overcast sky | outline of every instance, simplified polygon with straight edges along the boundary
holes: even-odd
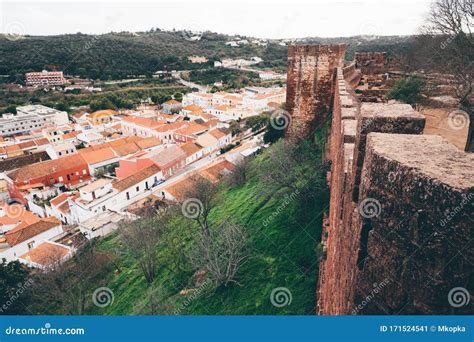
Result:
[[[430,5],[431,0],[348,0],[330,1],[308,0],[304,1],[292,0],[283,1],[259,0],[223,0],[217,1],[181,0],[175,1],[153,0],[122,1],[102,0],[64,0],[60,1],[30,0],[0,0],[0,32],[37,35],[49,35],[80,32],[93,34],[106,33],[112,31],[144,31],[154,27],[168,30],[173,29],[209,30],[220,33],[244,35],[265,38],[295,38],[312,36],[327,37],[335,37],[361,35],[404,35],[416,33]]]

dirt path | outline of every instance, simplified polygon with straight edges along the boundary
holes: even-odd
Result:
[[[452,143],[461,150],[464,150],[465,144],[467,137],[469,123],[468,121],[462,112],[455,112],[456,108],[436,108],[424,107],[421,112],[426,116],[426,123],[424,131],[424,134],[435,135],[441,135]]]

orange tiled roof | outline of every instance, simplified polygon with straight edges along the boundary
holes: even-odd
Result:
[[[5,149],[7,153],[12,152],[22,151],[21,147],[17,144],[15,144],[11,145],[5,146]]]
[[[130,116],[123,119],[124,122],[132,123],[137,125],[140,126],[146,127],[153,128],[157,127],[166,123],[166,121],[164,121],[160,120],[160,121],[147,118],[138,117],[134,116]]]
[[[86,166],[87,164],[84,158],[79,154],[73,154],[75,155],[66,156],[62,158],[54,160],[49,160],[28,165],[13,171],[8,174],[14,181],[18,183],[22,183],[31,180],[31,179],[44,177],[59,171],[64,170]]]
[[[41,139],[34,140],[34,141],[37,146],[49,144],[49,143],[48,139],[44,138],[39,138]]]
[[[182,128],[177,130],[175,133],[187,136],[207,130],[207,127],[194,122],[191,122],[186,126]]]
[[[181,201],[185,199],[186,198],[186,194],[191,190],[194,183],[191,177],[186,177],[178,182],[172,183],[174,184],[167,186],[164,190],[171,194],[176,200]]]
[[[79,133],[75,131],[73,131],[68,133],[67,133],[62,136],[62,138],[63,140],[72,139],[76,137]]]
[[[147,154],[146,157],[153,161],[156,164],[161,167],[165,167],[171,163],[185,158],[186,156],[185,152],[181,148],[176,145],[171,145],[166,148],[158,151],[153,151]]]
[[[216,118],[217,119],[211,119],[204,123],[202,124],[205,126],[209,128],[216,126],[221,122]]]
[[[138,151],[142,150],[141,149],[136,143],[129,143],[124,145],[113,147],[113,148],[117,155],[121,157],[135,153]]]
[[[188,142],[179,146],[185,152],[187,157],[188,157],[196,153],[201,150],[201,148],[193,142]]]
[[[61,193],[61,194],[50,200],[50,203],[55,206],[56,206],[62,203],[67,200],[68,196],[69,197],[68,193]]]
[[[205,178],[211,181],[211,182],[215,182],[219,181],[221,177],[228,173],[233,172],[235,169],[235,165],[225,159],[212,165],[200,171],[199,172],[200,175]]]
[[[107,117],[116,115],[118,113],[114,110],[108,109],[104,110],[99,110],[89,114],[89,118],[95,119],[103,117]]]
[[[162,144],[162,142],[158,139],[154,137],[150,137],[139,141],[135,142],[136,145],[142,149],[146,149],[152,147],[157,146]]]
[[[46,241],[19,257],[28,261],[45,266],[49,266],[61,260],[71,253],[70,249],[64,246]]]
[[[171,105],[175,105],[182,104],[179,101],[172,99],[170,100],[169,100],[163,103],[164,104]]]
[[[155,131],[160,132],[164,132],[173,131],[178,129],[186,125],[187,123],[182,121],[181,122],[177,122],[163,125],[154,129]]]
[[[8,205],[3,203],[2,208],[6,215],[0,217],[0,225],[8,225],[17,224],[21,222],[28,224],[31,224],[39,221],[41,219],[30,211],[26,210],[23,205],[17,204]]]
[[[156,165],[154,164],[133,174],[121,180],[117,181],[113,183],[113,187],[119,191],[123,191],[133,186],[149,177],[150,177],[158,173],[161,169]]]
[[[199,106],[192,104],[191,105],[185,106],[183,109],[183,110],[190,111],[194,113],[203,113],[203,109]]]
[[[84,159],[89,165],[94,164],[113,159],[117,157],[112,148],[108,147],[105,148],[88,152],[82,153],[82,156]]]
[[[226,136],[227,134],[221,130],[217,128],[210,130],[209,133],[210,134],[214,137],[218,139],[219,139]]]
[[[26,141],[28,142],[23,142],[18,144],[21,149],[25,149],[30,147],[34,147],[37,145],[32,141]]]
[[[10,246],[14,246],[35,236],[53,228],[61,224],[59,220],[55,218],[45,218],[35,223],[18,228],[13,229],[4,234],[7,241]]]

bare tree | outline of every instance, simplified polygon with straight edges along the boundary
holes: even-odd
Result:
[[[91,284],[96,284],[102,280],[102,276],[110,264],[110,257],[107,255],[96,250],[94,242],[92,241],[85,245],[76,253],[72,259],[64,263],[56,263],[54,269],[38,273],[34,278],[34,285],[31,290],[32,302],[32,310],[45,315],[50,308],[54,313],[70,314],[83,315],[90,300],[91,290]]]
[[[218,201],[219,196],[217,184],[199,176],[193,177],[193,184],[190,189],[186,194],[187,198],[182,204],[182,211],[185,216],[195,221],[200,229],[200,235],[196,238],[196,242],[190,256],[192,267],[198,270],[204,270],[217,287],[222,284],[226,286],[232,282],[236,282],[235,278],[238,271],[248,257],[245,251],[246,242],[247,240],[244,231],[242,227],[231,222],[226,222],[220,226],[212,225],[209,220],[209,215],[212,209]]]
[[[242,226],[226,221],[213,229],[213,238],[209,239],[204,235],[197,239],[195,246],[190,257],[191,263],[195,269],[204,270],[216,287],[222,284],[227,287],[230,283],[238,283],[236,279],[237,272],[245,263],[248,259],[249,255],[246,249],[247,245],[247,237]]]
[[[433,4],[430,12],[425,24],[422,29],[422,34],[419,40],[428,50],[429,57],[423,63],[431,62],[440,70],[452,74],[455,79],[456,96],[459,101],[460,108],[468,113],[470,120],[468,137],[465,148],[466,152],[474,152],[474,118],[472,108],[472,100],[474,69],[474,43],[472,33],[472,29],[474,25],[472,5],[472,0],[436,0]]]
[[[248,180],[250,171],[250,162],[248,157],[241,160],[235,164],[235,167],[232,173],[227,176],[226,179],[229,185],[235,187],[243,186]]]
[[[155,216],[146,217],[133,221],[128,221],[121,224],[120,229],[120,234],[121,240],[125,248],[129,250],[136,259],[141,270],[148,284],[152,284],[156,276],[157,266],[157,246],[160,240],[164,228],[167,224],[168,220],[167,214],[163,212]]]
[[[207,238],[211,238],[210,228],[208,218],[211,210],[217,201],[218,190],[216,184],[198,175],[192,176],[192,185],[189,191],[186,192],[186,198],[182,205],[182,211],[184,215],[196,221],[200,228],[203,235]]]
[[[317,146],[309,142],[303,141],[296,144],[283,141],[279,141],[267,150],[266,158],[259,164],[259,172],[261,175],[262,187],[266,193],[272,194],[283,189],[289,190],[291,192],[300,194],[302,198],[312,198],[321,189],[326,188],[326,182],[325,175],[328,167],[322,162],[321,151]]]

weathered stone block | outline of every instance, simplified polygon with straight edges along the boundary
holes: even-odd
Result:
[[[354,305],[358,306],[373,289],[373,284],[384,282],[385,286],[379,292],[376,297],[359,310],[361,314],[385,313],[390,314],[468,314],[474,312],[473,302],[460,308],[453,307],[448,300],[449,290],[460,286],[472,290],[472,263],[474,259],[474,250],[472,245],[474,213],[474,155],[460,151],[442,137],[392,134],[370,133],[367,138],[366,155],[362,176],[360,199],[370,199],[378,205],[379,213],[372,217],[361,217],[360,226],[354,228],[360,232],[359,257],[357,264],[359,270],[355,279]]]

